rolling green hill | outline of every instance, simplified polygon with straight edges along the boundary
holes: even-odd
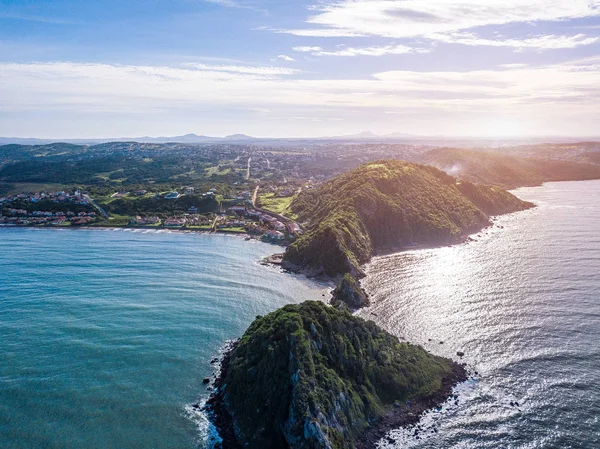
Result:
[[[288,247],[284,257],[284,264],[291,269],[302,269],[316,274],[323,273],[331,276],[346,273],[361,277],[360,265],[365,263],[377,252],[418,244],[437,244],[458,242],[468,234],[478,231],[489,224],[489,215],[512,212],[532,207],[531,203],[524,202],[501,188],[477,185],[467,182],[459,182],[453,177],[434,167],[393,160],[386,160],[365,164],[326,183],[319,188],[301,192],[290,205],[291,210],[308,225],[308,232]]]

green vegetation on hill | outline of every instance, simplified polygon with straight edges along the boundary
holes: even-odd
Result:
[[[289,209],[290,204],[294,197],[278,197],[273,193],[266,193],[258,196],[258,206],[263,209],[279,214],[288,215]]]
[[[289,208],[303,221],[308,222],[308,232],[288,247],[283,262],[292,268],[297,267],[317,273],[325,273],[331,276],[346,273],[361,277],[360,265],[366,262],[378,251],[417,244],[435,244],[456,242],[469,233],[478,231],[489,223],[488,214],[497,214],[526,209],[532,205],[499,188],[458,182],[455,178],[434,167],[393,160],[388,160],[365,164],[326,183],[320,188],[303,192],[294,199]]]
[[[166,216],[181,215],[187,213],[190,207],[195,206],[199,213],[213,213],[218,211],[218,203],[215,199],[202,197],[197,195],[184,195],[176,199],[166,199],[163,197],[157,198],[153,195],[148,195],[142,198],[128,197],[117,199],[111,199],[104,201],[99,201],[99,204],[108,212],[112,214],[128,216],[144,215],[150,212],[160,216]]]
[[[435,166],[456,176],[460,179],[478,183],[492,184],[505,188],[511,188],[540,185],[544,182],[600,179],[600,166],[588,164],[544,159],[532,159],[483,151],[444,148],[432,150],[423,156],[423,162]]]
[[[457,189],[477,207],[488,215],[499,215],[524,209],[532,204],[523,201],[500,187],[494,186],[488,186],[476,184],[466,181],[462,181],[456,184]]]
[[[55,161],[51,159],[29,160],[19,161],[0,168],[0,180],[7,182],[56,183],[62,184],[119,185],[145,184],[152,183],[168,183],[180,185],[194,185],[198,183],[215,182],[223,182],[232,183],[243,179],[242,174],[234,172],[229,169],[221,171],[207,173],[206,168],[211,164],[202,158],[190,158],[178,156],[163,156],[151,158],[135,158],[123,156],[104,156],[102,157]]]
[[[314,449],[318,448],[347,449],[355,447],[355,442],[362,432],[375,425],[392,404],[401,405],[408,401],[417,402],[439,392],[445,380],[458,370],[464,377],[464,370],[449,360],[431,355],[420,347],[401,342],[375,324],[318,302],[306,302],[299,305],[288,305],[268,315],[256,319],[227,357],[221,378],[217,382],[217,393],[209,402],[222,404],[232,419],[236,440],[240,446],[259,449]]]

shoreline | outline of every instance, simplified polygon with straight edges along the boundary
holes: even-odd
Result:
[[[453,361],[453,372],[443,379],[441,388],[430,396],[414,403],[409,402],[399,406],[389,405],[381,418],[356,439],[356,449],[370,449],[391,430],[404,428],[417,424],[425,413],[434,409],[454,397],[453,388],[470,378],[464,366]],[[215,444],[214,449],[238,449],[244,447],[235,439],[234,421],[226,408],[220,389],[228,369],[230,356],[236,345],[237,340],[227,345],[216,373],[216,377],[210,385],[214,388],[202,410],[217,430],[222,441]],[[246,240],[262,240],[246,233],[232,231],[189,229],[147,226],[118,226],[102,225],[100,226],[8,226],[7,229],[18,228],[65,230],[139,231],[148,231],[152,233],[198,234],[203,235],[228,235],[242,237]],[[473,240],[471,236],[494,226],[494,218],[502,215],[491,216],[488,224],[478,229],[473,229],[455,241],[440,243],[429,243],[410,245],[389,246],[374,252],[368,262],[360,266],[362,270],[373,258],[407,251],[439,248],[460,245]],[[292,273],[302,275],[309,279],[336,282],[336,278],[305,269],[291,269],[283,260],[283,253],[276,253],[262,259],[265,265],[277,266],[286,274]],[[285,247],[274,242],[265,242],[283,248]],[[330,301],[323,298],[328,305]],[[522,210],[508,213],[523,212]]]
[[[101,226],[37,226],[17,225],[15,226],[0,226],[0,230],[5,229],[21,229],[44,230],[60,230],[83,231],[83,230],[114,231],[120,230],[125,231],[129,230],[134,231],[151,231],[148,233],[154,233],[158,234],[163,233],[186,234],[213,235],[226,235],[238,237],[242,237],[246,240],[254,240],[275,245],[283,248],[286,245],[281,245],[276,242],[263,241],[258,235],[253,235],[246,232],[242,232],[222,230],[212,231],[197,229],[186,229],[180,228],[158,227],[128,226],[105,225]]]
[[[496,227],[502,229],[505,227],[496,225],[496,221],[501,217],[505,217],[513,214],[517,214],[537,208],[537,204],[533,203],[533,206],[524,209],[502,214],[493,215],[489,217],[489,224],[476,230],[474,230],[462,235],[457,241],[445,243],[425,243],[408,246],[397,246],[389,245],[373,254],[370,261],[362,265],[361,268],[362,268],[371,263],[373,258],[387,256],[411,251],[437,249],[447,247],[451,247],[477,241],[474,236],[489,229]]]
[[[62,225],[48,226],[16,225],[0,225],[0,229],[4,228],[11,229],[70,229],[74,230],[87,229],[125,229],[154,230],[159,231],[164,230],[188,233],[192,232],[199,233],[213,234],[214,233],[223,233],[247,236],[252,236],[246,232],[242,232],[225,230],[216,230],[216,231],[200,229],[190,229],[179,227],[151,226],[132,226],[110,225],[81,226],[71,225],[66,226]]]
[[[237,345],[239,338],[226,344],[224,348],[215,379],[212,383],[213,390],[202,409],[206,414],[208,419],[218,432],[221,442],[215,444],[212,449],[241,449],[242,447],[235,437],[234,424],[233,418],[227,410],[224,399],[221,394],[220,386],[224,380],[228,370],[231,354]]]
[[[420,401],[415,403],[407,400],[407,404],[398,406],[393,405],[389,406],[388,410],[382,418],[357,439],[355,449],[370,449],[374,448],[377,442],[386,437],[389,431],[408,427],[417,424],[426,412],[440,407],[449,400],[458,398],[453,391],[456,386],[468,380],[469,376],[464,364],[460,364],[453,361],[451,373],[442,379],[442,385],[440,389],[434,393]]]

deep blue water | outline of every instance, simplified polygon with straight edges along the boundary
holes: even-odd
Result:
[[[208,394],[201,380],[212,373],[210,362],[226,340],[240,336],[255,317],[286,304],[311,299],[321,299],[326,288],[258,264],[258,259],[277,251],[274,246],[229,236],[89,230],[0,229],[0,448],[120,448],[203,448],[207,430],[206,421],[189,406]]]
[[[201,379],[213,372],[209,362],[226,340],[241,335],[255,316],[292,302],[321,298],[326,287],[259,265],[256,260],[273,252],[275,247],[234,237],[101,231],[0,229],[0,448],[205,448],[207,421],[189,405],[208,396]],[[372,296],[372,307],[358,313],[379,323],[390,331],[438,354],[458,359],[456,351],[465,351],[464,359],[479,375],[459,387],[459,403],[427,415],[419,438],[404,430],[389,433],[398,443],[380,443],[385,448],[581,448],[600,449],[600,181],[550,184],[516,191],[519,196],[537,203],[538,208],[498,218],[494,227],[473,237],[478,241],[451,247],[412,251],[376,258],[369,266],[363,283]]]

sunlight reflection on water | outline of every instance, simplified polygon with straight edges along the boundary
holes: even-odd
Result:
[[[553,183],[542,187],[518,189],[518,197],[538,203],[537,209],[496,218],[494,226],[473,236],[476,241],[451,247],[411,251],[377,258],[368,266],[363,285],[372,297],[372,306],[359,312],[360,316],[374,320],[393,333],[440,355],[464,361],[479,374],[476,381],[459,387],[460,404],[440,413],[430,413],[421,424],[428,429],[415,435],[414,430],[392,431],[389,436],[395,443],[381,441],[381,447],[397,449],[407,447],[423,448],[572,447],[600,447],[600,431],[597,420],[600,408],[600,351],[600,256],[600,181]],[[466,353],[462,360],[456,355],[457,350]]]

